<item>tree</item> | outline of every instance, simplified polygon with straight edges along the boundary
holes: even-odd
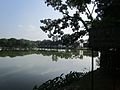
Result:
[[[64,17],[53,20],[49,19],[39,21],[45,25],[40,27],[44,32],[48,33],[49,38],[50,37],[52,37],[55,35],[60,35],[58,36],[63,38],[61,39],[66,41],[65,42],[67,45],[69,41],[70,45],[71,44],[83,37],[85,35],[89,35],[89,44],[92,48],[96,47],[101,53],[101,63],[100,65],[108,71],[113,71],[117,69],[115,68],[120,68],[119,63],[120,65],[120,61],[116,58],[119,58],[120,57],[119,53],[120,51],[119,47],[120,45],[120,41],[119,37],[120,33],[119,29],[120,23],[120,13],[118,13],[118,11],[120,8],[120,0],[47,0],[44,2],[48,5],[46,6],[51,6],[56,10],[57,10],[61,13],[62,13],[63,16]],[[71,34],[64,35],[64,29],[68,28],[69,26],[72,31],[74,32]],[[94,15],[95,12],[97,14],[95,18]],[[74,14],[70,14],[73,10]],[[91,6],[93,6],[92,8],[91,10]],[[86,17],[86,18],[83,17],[87,16]],[[109,51],[109,55],[108,53]]]
[[[93,14],[95,10],[95,8],[98,2],[97,1],[85,0],[64,0],[66,1],[58,0],[47,0],[44,2],[48,5],[46,6],[51,6],[56,10],[58,10],[61,14],[62,12],[63,17],[58,19],[53,20],[49,19],[41,20],[40,22],[46,25],[40,27],[44,32],[48,33],[48,37],[52,37],[56,35],[58,35],[58,37],[62,37],[64,34],[64,29],[68,28],[69,26],[73,32],[70,36],[71,36],[70,41],[74,42],[75,41],[87,34],[88,34],[89,29],[91,28],[92,24],[93,21],[96,20],[96,16],[94,19]],[[91,10],[90,11],[89,4],[93,4],[91,5],[93,6]],[[74,12],[73,16],[72,14],[71,16],[70,12]],[[84,16],[84,17],[81,16],[85,15]],[[69,38],[69,35],[68,36]]]
[[[9,39],[8,40],[8,46],[9,50],[15,50],[13,49],[17,48],[17,43],[16,45],[17,41],[15,38],[11,38]]]
[[[8,40],[4,38],[2,39],[0,39],[0,48],[1,46],[2,50],[6,50],[7,46],[8,42],[7,44]]]
[[[120,1],[118,0],[47,0],[44,2],[48,5],[46,6],[51,6],[56,10],[58,10],[61,14],[62,12],[63,17],[61,18],[55,19],[53,20],[49,19],[41,20],[41,24],[42,23],[45,25],[40,27],[44,32],[48,33],[49,38],[50,37],[53,37],[57,35],[60,37],[64,36],[64,29],[71,27],[68,29],[70,29],[74,32],[70,35],[68,35],[68,39],[72,39],[67,41],[72,41],[72,43],[73,43],[80,38],[81,38],[85,35],[87,35],[91,34],[90,36],[89,42],[90,42],[92,47],[95,46],[96,42],[93,42],[98,40],[100,42],[101,39],[102,39],[102,42],[105,38],[107,39],[104,41],[109,42],[105,45],[105,46],[110,48],[114,46],[109,44],[108,43],[109,43],[113,44],[111,38],[112,40],[112,35],[114,35],[113,41],[117,42],[118,44],[119,39],[117,38],[119,35],[120,34],[119,31],[115,33],[113,33],[114,31],[108,29],[114,29],[119,28],[120,24],[119,22],[120,20],[119,18],[120,14],[119,15],[117,11],[120,7],[120,4],[119,6]],[[101,33],[100,31],[96,32],[96,33],[94,31],[98,30],[97,29],[101,30]],[[94,14],[95,13],[98,15],[94,16]],[[98,42],[98,47],[96,48],[99,48],[99,44]],[[104,42],[102,47],[103,47],[105,43]],[[72,12],[75,14],[70,14]],[[93,32],[95,34],[93,36]],[[111,40],[106,40],[108,39],[110,39]],[[93,31],[92,35],[91,33]],[[105,37],[108,36],[108,38]],[[115,43],[114,45],[116,47]],[[97,34],[98,34],[98,36],[96,35]],[[96,38],[95,40],[93,39]],[[92,5],[92,9],[91,7]]]

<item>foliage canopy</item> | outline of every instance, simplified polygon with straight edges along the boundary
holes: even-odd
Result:
[[[67,40],[73,43],[74,42],[80,38],[81,38],[86,35],[89,35],[91,28],[102,28],[100,29],[111,27],[116,27],[116,23],[118,28],[120,19],[118,19],[120,15],[117,10],[120,8],[120,4],[119,6],[120,1],[118,0],[47,0],[44,2],[48,5],[46,6],[52,6],[53,8],[61,13],[62,13],[62,18],[54,19],[55,20],[49,19],[40,20],[40,22],[44,24],[45,25],[39,27],[45,32],[48,33],[48,37],[53,37],[55,36],[62,37],[61,39]],[[70,27],[69,30],[70,28],[73,32],[72,34],[66,35],[64,34],[64,30],[69,27]],[[75,14],[71,14],[72,11]],[[96,16],[95,14],[96,12]]]

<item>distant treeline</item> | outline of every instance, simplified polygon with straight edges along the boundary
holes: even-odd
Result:
[[[71,46],[70,45],[68,46],[69,45],[65,46],[67,45],[63,44],[61,40],[56,41],[48,40],[38,41],[34,41],[23,39],[17,39],[13,38],[7,39],[4,38],[0,39],[0,46],[1,50],[31,50],[37,48],[67,48],[65,47],[70,48],[74,48],[80,45],[78,44],[80,43],[76,43]]]

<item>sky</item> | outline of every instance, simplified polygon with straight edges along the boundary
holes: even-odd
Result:
[[[14,38],[21,39],[36,40],[40,40],[49,39],[46,33],[41,30],[40,27],[42,24],[41,25],[40,20],[47,19],[45,18],[49,18],[53,19],[58,18],[62,16],[58,11],[53,11],[55,10],[51,7],[47,7],[47,6],[44,2],[46,1],[44,0],[0,0],[0,38]],[[69,28],[65,30],[65,33],[71,33],[73,32],[69,30],[71,29]],[[71,12],[72,15],[74,12],[74,10],[69,12]],[[89,8],[92,8],[92,5],[90,5]],[[84,16],[81,17],[85,18]],[[96,16],[95,14],[94,16]]]
[[[0,38],[13,38],[22,39],[20,38],[31,40],[39,40],[50,39],[47,36],[47,34],[43,32],[40,28],[41,22],[40,24],[40,20],[47,18],[53,18],[51,19],[57,18],[61,16],[59,12],[53,10],[55,9],[52,8],[47,6],[44,2],[46,0],[0,0]]]

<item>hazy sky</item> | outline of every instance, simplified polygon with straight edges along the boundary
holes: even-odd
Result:
[[[40,20],[46,18],[56,18],[60,17],[60,14],[52,9],[52,8],[46,6],[46,3],[45,5],[44,0],[0,0],[0,38],[22,38],[32,40],[39,40],[48,39],[47,35],[39,28],[40,26]]]

